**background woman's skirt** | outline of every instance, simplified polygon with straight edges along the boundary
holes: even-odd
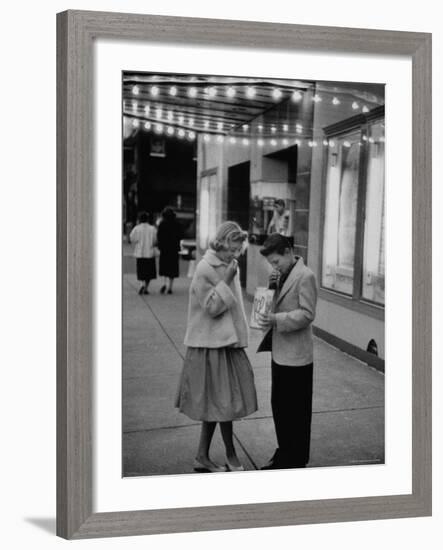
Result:
[[[136,261],[137,279],[141,281],[148,281],[157,277],[156,270],[156,265],[155,258],[137,258]]]
[[[177,278],[179,275],[179,257],[177,251],[167,252],[161,250],[160,254],[159,263],[159,275],[171,278]]]
[[[181,412],[185,414],[191,419],[205,421],[229,421],[247,416],[257,410],[257,398],[252,367],[244,350],[240,348],[225,347],[212,349],[204,348],[188,348],[185,358],[175,404]]]

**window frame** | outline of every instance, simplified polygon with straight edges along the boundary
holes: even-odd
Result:
[[[327,179],[328,175],[328,145],[323,143],[323,157],[321,209],[322,214],[320,226],[319,271],[319,296],[326,300],[371,316],[380,319],[384,319],[384,313],[385,305],[367,299],[362,296],[363,275],[364,239],[368,165],[369,143],[364,137],[368,138],[370,124],[379,120],[385,120],[385,106],[380,106],[365,114],[359,114],[323,128],[324,142],[330,139],[336,139],[355,130],[360,130],[361,142],[362,143],[359,161],[357,192],[357,212],[354,254],[352,295],[341,291],[323,286],[323,252],[325,236],[324,235],[326,212]]]

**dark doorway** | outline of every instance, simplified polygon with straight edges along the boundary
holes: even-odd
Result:
[[[228,182],[227,219],[237,222],[244,230],[248,230],[249,226],[250,185],[250,162],[245,162],[233,166],[228,169]],[[242,287],[246,287],[246,283],[247,275],[246,271],[247,267],[247,259],[246,254],[241,257],[239,262],[240,268],[240,279]]]

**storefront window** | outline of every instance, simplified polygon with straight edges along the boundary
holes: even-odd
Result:
[[[351,132],[329,141],[329,145],[326,190],[326,199],[323,252],[322,286],[351,295],[353,291],[355,243],[356,233],[358,185],[360,150],[360,132]]]
[[[381,121],[369,125],[368,144],[368,156],[366,202],[366,211],[364,231],[364,252],[363,261],[362,294],[363,298],[377,303],[384,304],[385,260],[384,253],[385,243],[384,239],[385,219],[385,187],[384,164],[385,154],[384,125]]]
[[[361,117],[361,122],[357,128],[355,117],[349,121],[353,128],[346,133],[346,121],[344,121],[336,134],[326,132],[327,159],[321,282],[323,288],[345,294],[356,300],[370,302],[383,306],[385,302],[384,290],[385,282],[385,148],[384,117],[375,117],[372,112],[368,117]]]

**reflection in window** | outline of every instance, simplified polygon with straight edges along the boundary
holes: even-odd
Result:
[[[360,147],[360,132],[352,132],[330,141],[328,157],[323,255],[322,286],[336,290],[351,295],[353,291],[355,242],[356,234],[358,186]]]
[[[385,260],[384,253],[385,244],[384,240],[385,220],[385,187],[384,164],[385,157],[384,126],[383,122],[377,122],[370,125],[369,130],[368,142],[369,146],[368,155],[366,201],[366,216],[364,230],[364,246],[362,288],[362,297],[368,300],[382,304],[384,303]]]
[[[199,219],[200,228],[199,232],[200,236],[200,240],[199,244],[201,249],[207,249],[210,240],[215,236],[216,230],[216,214],[214,206],[216,203],[216,199],[215,195],[217,186],[217,177],[216,173],[211,175],[202,177],[201,181]]]

